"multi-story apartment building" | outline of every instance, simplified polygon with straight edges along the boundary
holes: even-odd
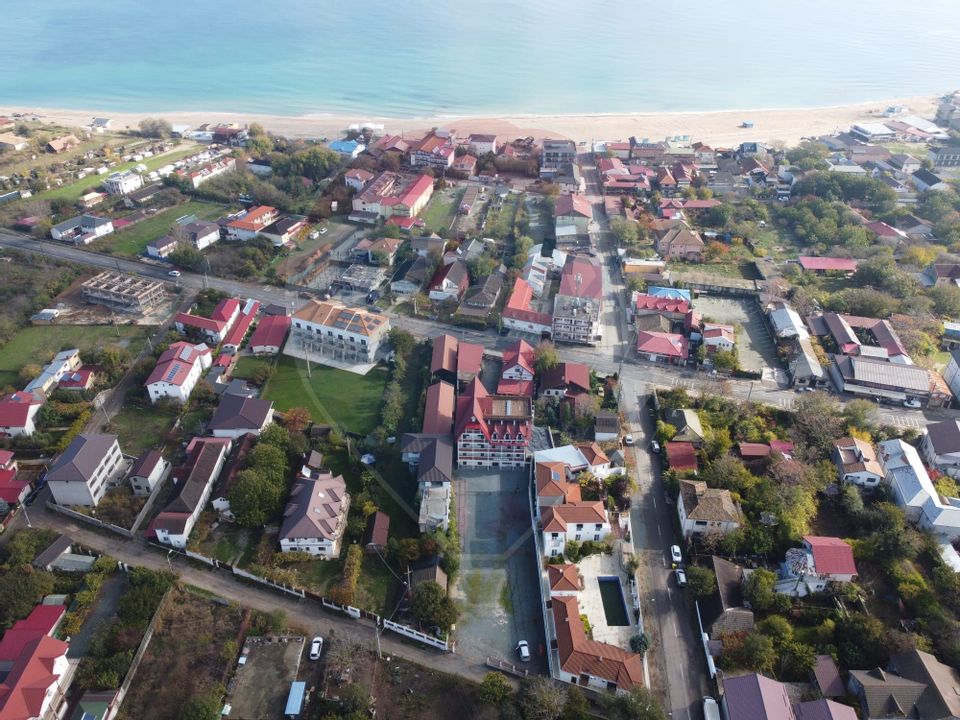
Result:
[[[285,353],[301,356],[305,353],[328,356],[350,362],[372,362],[379,347],[386,340],[390,327],[389,319],[383,315],[358,308],[350,308],[338,302],[311,300],[293,315],[291,333],[285,349]]]
[[[595,344],[602,336],[602,325],[601,320],[603,289],[602,274],[599,265],[591,258],[575,256],[569,256],[563,269],[558,292],[554,300],[553,325],[553,337],[555,341],[591,345]]]
[[[50,488],[55,502],[62,505],[75,505],[96,506],[106,490],[108,483],[119,476],[122,466],[122,456],[116,436],[103,434],[81,434],[76,437],[67,448],[53,463],[46,476]]]
[[[527,462],[533,423],[532,403],[528,397],[489,395],[476,377],[458,399],[454,437],[457,444],[457,463],[459,467],[485,467],[522,468]]]

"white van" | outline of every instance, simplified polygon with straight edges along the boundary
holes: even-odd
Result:
[[[721,720],[721,715],[718,703],[714,698],[708,696],[703,698],[703,711],[705,720]]]

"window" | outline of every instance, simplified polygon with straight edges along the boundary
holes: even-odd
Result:
[[[551,538],[555,540],[559,538],[559,533],[553,532],[555,533],[551,533]]]
[[[598,532],[594,537],[594,541],[599,541],[600,539],[600,535]]]
[[[584,526],[582,523],[580,523],[576,525],[576,530],[579,531],[583,530]]]
[[[595,525],[595,529],[599,532],[602,528],[602,524],[598,523]]]

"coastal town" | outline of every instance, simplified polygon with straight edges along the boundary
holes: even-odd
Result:
[[[104,115],[72,128],[27,112],[0,118],[0,683],[0,720],[436,717],[853,720],[960,718],[960,92],[938,98],[932,117],[895,105],[794,145],[761,141],[763,130],[744,118],[735,145],[692,136],[595,138],[457,131],[456,125],[398,132],[375,122],[347,126],[335,137],[289,138],[254,123],[173,124],[155,117],[128,128]]]

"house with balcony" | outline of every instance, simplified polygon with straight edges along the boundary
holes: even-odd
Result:
[[[280,214],[277,209],[269,206],[257,206],[251,208],[240,216],[229,221],[226,225],[226,234],[229,239],[239,241],[248,241],[260,234],[263,230],[277,220]]]
[[[125,470],[123,459],[116,436],[105,434],[79,434],[70,444],[51,464],[46,476],[54,501],[61,505],[97,506],[108,486],[117,480]]]
[[[602,501],[580,501],[566,501],[560,504],[547,506],[540,512],[544,554],[548,557],[562,557],[567,542],[601,541],[611,533],[611,526]]]
[[[482,467],[523,468],[527,462],[533,423],[532,399],[526,397],[490,395],[476,377],[457,400],[454,436],[457,448],[457,463],[459,467]]]
[[[553,318],[553,337],[555,341],[589,345],[594,345],[602,338],[603,326],[601,319],[603,303],[603,284],[602,273],[598,263],[591,258],[572,255],[568,257],[562,272],[558,292],[554,299]]]
[[[155,404],[161,399],[168,398],[180,404],[186,403],[204,371],[211,367],[211,352],[205,344],[195,344],[180,341],[172,344],[160,355],[154,368],[144,384],[151,402]]]
[[[301,357],[308,352],[314,358],[331,357],[341,361],[357,363],[371,363],[382,345],[386,342],[390,327],[389,317],[360,308],[349,307],[335,301],[311,300],[293,315],[290,335],[285,347],[284,353]]]
[[[321,468],[305,466],[295,480],[284,512],[279,535],[280,552],[305,552],[324,560],[334,560],[339,557],[350,501],[344,478]]]

